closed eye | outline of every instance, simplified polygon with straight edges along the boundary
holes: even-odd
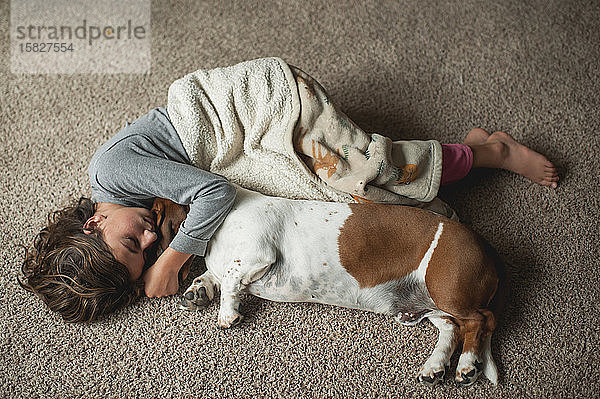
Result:
[[[130,251],[134,253],[139,253],[139,244],[135,238],[129,237],[125,237],[127,244],[124,244],[125,247]]]

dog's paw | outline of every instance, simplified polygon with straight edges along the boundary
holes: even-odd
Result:
[[[483,362],[479,359],[472,353],[463,353],[460,357],[456,372],[456,376],[455,380],[458,385],[464,387],[472,385],[478,378],[482,372],[483,368]]]
[[[209,304],[211,300],[207,294],[206,288],[203,286],[195,286],[191,285],[186,291],[180,301],[179,305],[180,309],[185,310],[192,311],[205,307]]]
[[[442,364],[435,365],[429,366],[426,364],[419,373],[417,377],[417,381],[422,384],[430,386],[434,386],[442,382],[443,382],[446,370],[446,367]]]
[[[218,291],[219,287],[215,282],[210,273],[208,272],[199,277],[197,277],[185,292],[179,304],[179,307],[184,310],[190,310],[190,311],[205,307],[212,301]]]
[[[233,309],[229,311],[224,311],[221,309],[218,316],[218,323],[219,327],[224,328],[229,328],[238,325],[243,320],[243,316],[240,313]]]

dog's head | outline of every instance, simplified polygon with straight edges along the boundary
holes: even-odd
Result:
[[[177,233],[181,224],[185,219],[189,210],[189,206],[185,206],[177,204],[170,200],[162,198],[156,198],[154,202],[151,210],[155,217],[158,238],[152,256],[149,256],[149,265],[152,265],[166,249]],[[189,259],[180,270],[180,276],[182,280],[187,277],[193,256]]]

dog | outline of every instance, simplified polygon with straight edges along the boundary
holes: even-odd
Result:
[[[453,352],[462,343],[462,350],[454,379],[460,387],[472,385],[482,373],[495,385],[499,377],[491,352],[491,337],[496,325],[502,302],[500,292],[503,282],[503,264],[495,251],[477,234],[462,224],[429,211],[407,206],[369,203],[365,204],[351,204],[287,199],[267,196],[238,187],[234,207],[209,242],[205,258],[207,270],[187,288],[179,306],[184,310],[195,310],[209,304],[220,290],[219,326],[226,329],[243,321],[239,311],[240,293],[244,291],[261,298],[284,302],[314,302],[393,315],[401,324],[414,325],[427,318],[439,329],[439,338],[433,352],[418,373],[417,381],[432,386],[442,382]],[[181,223],[183,212],[176,216],[166,215],[171,224]]]

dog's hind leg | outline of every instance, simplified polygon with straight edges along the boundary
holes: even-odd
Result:
[[[437,316],[430,316],[429,319],[439,330],[439,334],[438,341],[431,355],[421,369],[416,380],[424,384],[433,386],[443,381],[446,369],[450,364],[450,359],[456,348],[458,341],[458,327],[450,318]]]
[[[214,298],[216,293],[219,289],[219,284],[216,278],[210,271],[206,271],[205,273],[195,279],[185,292],[180,302],[179,307],[184,310],[195,310],[199,308],[207,306]]]
[[[249,284],[263,277],[270,267],[273,262],[261,263],[255,263],[245,264],[243,260],[235,259],[232,264],[224,270],[224,274],[221,280],[221,291],[220,306],[218,318],[218,325],[223,328],[228,328],[238,324],[242,321],[242,316],[239,312],[240,298],[240,293]]]
[[[483,372],[494,385],[497,384],[497,369],[491,354],[491,336],[496,326],[496,322],[494,314],[490,310],[482,309],[477,312],[477,317],[459,320],[458,321],[463,339],[463,348],[456,371],[456,381],[459,386],[468,386],[474,383],[482,372]]]

